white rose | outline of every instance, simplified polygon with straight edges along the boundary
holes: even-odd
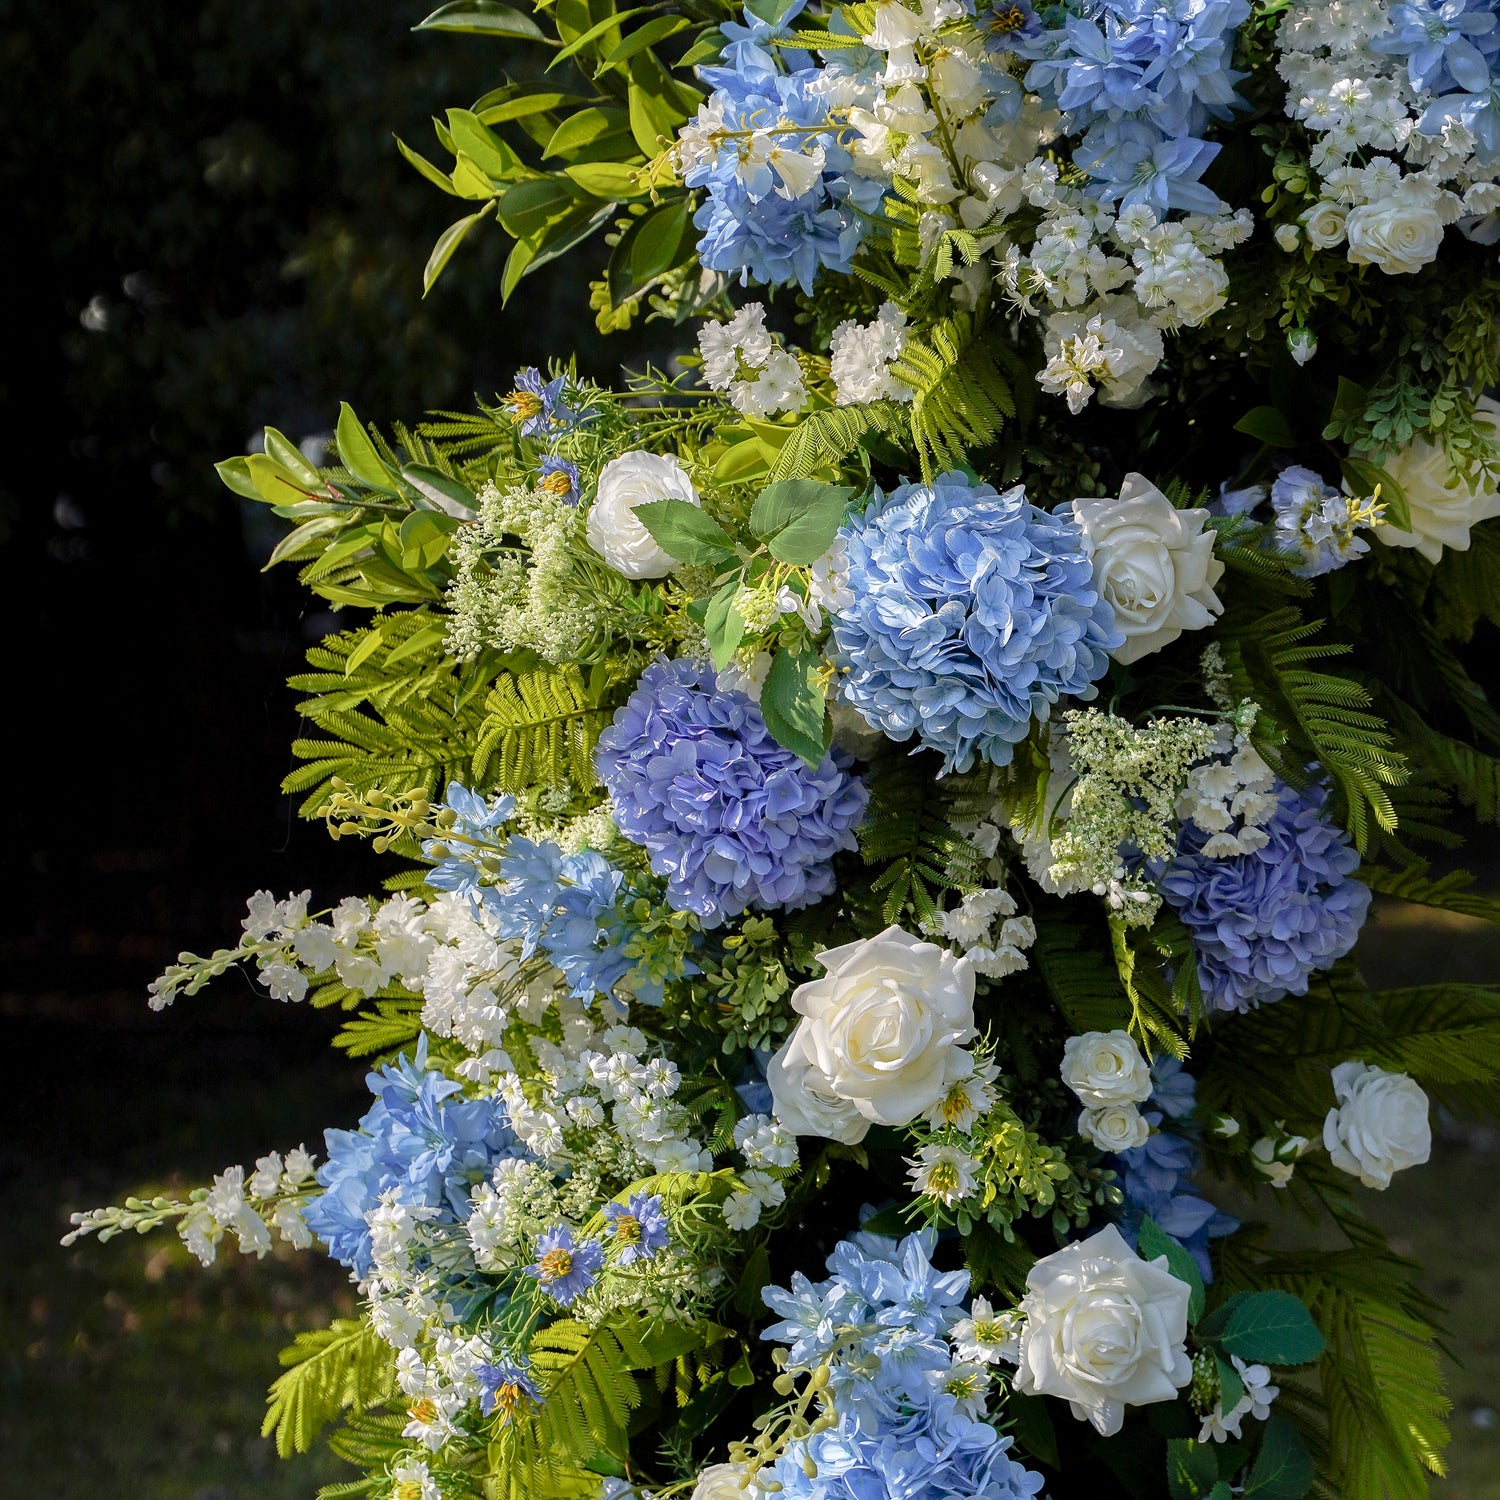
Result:
[[[1205,531],[1206,510],[1178,510],[1160,490],[1138,473],[1126,475],[1119,498],[1082,498],[1071,501],[1071,513],[1082,532],[1093,565],[1095,585],[1113,608],[1116,626],[1126,636],[1123,644],[1111,653],[1118,662],[1131,663],[1174,642],[1185,631],[1206,628],[1224,609],[1213,588],[1224,572],[1224,565],[1214,554],[1214,533]]]
[[[1380,538],[1392,546],[1416,547],[1429,562],[1438,563],[1444,546],[1457,551],[1469,550],[1471,527],[1482,521],[1500,515],[1500,495],[1491,484],[1482,481],[1477,488],[1470,488],[1460,476],[1454,474],[1441,447],[1420,438],[1383,461],[1383,466],[1403,491],[1410,511],[1412,530],[1404,531],[1388,523],[1379,528]],[[1493,438],[1500,438],[1500,402],[1486,396],[1477,401],[1476,423]]]
[[[1091,1032],[1070,1037],[1065,1044],[1061,1073],[1064,1082],[1087,1108],[1095,1109],[1112,1104],[1145,1102],[1153,1087],[1148,1061],[1125,1029],[1108,1032]]]
[[[1313,245],[1321,249],[1332,248],[1345,238],[1347,209],[1338,203],[1322,200],[1304,214],[1301,221],[1308,239]]]
[[[1338,1106],[1329,1112],[1324,1123],[1324,1143],[1335,1166],[1360,1180],[1366,1187],[1385,1189],[1396,1171],[1428,1162],[1431,1148],[1428,1098],[1423,1089],[1407,1075],[1388,1071],[1353,1060],[1333,1068],[1332,1079]]]
[[[1078,1133],[1102,1151],[1118,1153],[1144,1145],[1150,1137],[1150,1126],[1135,1104],[1119,1103],[1081,1111],[1078,1122]]]
[[[1130,1248],[1116,1227],[1111,1226],[1036,1263],[1027,1277],[1028,1291],[1018,1306],[1025,1318],[1015,1385],[1022,1393],[1052,1395],[1068,1400],[1076,1417],[1089,1420],[1104,1437],[1114,1436],[1122,1426],[1125,1407],[1171,1400],[1192,1378],[1192,1365],[1185,1349],[1190,1288],[1168,1271],[1165,1255],[1147,1263]]]
[[[773,1111],[779,1122],[796,1135],[815,1136],[856,1145],[868,1132],[871,1124],[852,1103],[833,1094],[822,1074],[804,1057],[788,1059],[789,1043],[772,1057],[767,1066],[767,1081],[773,1095]]]
[[[701,1472],[689,1500],[752,1500],[761,1493],[760,1486],[747,1477],[748,1470],[745,1464],[725,1463],[708,1466]]]
[[[1394,194],[1353,208],[1348,214],[1345,224],[1350,262],[1357,265],[1374,264],[1387,274],[1415,273],[1436,257],[1442,240],[1444,225],[1438,209],[1429,199],[1399,191]]]
[[[595,499],[586,519],[587,542],[617,571],[631,579],[664,578],[675,565],[675,560],[658,545],[633,511],[641,504],[671,498],[700,506],[700,499],[685,470],[674,457],[633,450],[606,464],[600,474]]]
[[[893,925],[874,937],[824,951],[819,957],[827,976],[801,985],[792,994],[792,1007],[804,1017],[767,1072],[779,1117],[794,1130],[796,1117],[813,1118],[803,1093],[810,1089],[848,1103],[865,1121],[894,1126],[905,1125],[944,1099],[952,1084],[973,1073],[973,1059],[963,1046],[976,1035],[973,1008],[975,981],[972,963]],[[819,1111],[828,1106],[814,1098]]]

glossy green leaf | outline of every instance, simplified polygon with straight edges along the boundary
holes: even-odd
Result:
[[[349,677],[384,644],[381,630],[377,627],[368,630],[363,638],[345,660],[344,669],[344,677]]]
[[[549,65],[549,69],[572,56],[625,21],[649,12],[650,7],[638,7],[632,9],[613,13],[600,20],[572,39],[563,47]]]
[[[746,623],[733,604],[740,587],[740,580],[737,576],[722,586],[709,603],[703,622],[705,634],[716,670],[722,670],[737,649],[745,634]]]
[[[550,111],[598,102],[581,95],[561,91],[551,87],[529,83],[506,86],[490,92],[474,104],[472,112],[479,120],[490,126]]]
[[[339,460],[347,470],[370,488],[389,494],[395,494],[392,477],[371,440],[348,403],[344,401],[341,405],[336,431],[336,438]]]
[[[629,123],[640,150],[649,158],[654,158],[675,140],[678,129],[690,114],[686,95],[695,91],[684,91],[648,51],[633,59],[630,66],[631,81],[628,89]]]
[[[773,457],[768,455],[760,442],[753,439],[732,445],[717,461],[713,472],[715,481],[722,484],[745,482],[752,482],[769,474]]]
[[[678,16],[659,16],[647,22],[624,38],[605,59],[606,68],[617,66],[647,49],[689,27],[692,23],[685,18]]]
[[[496,181],[505,181],[529,170],[513,149],[490,130],[477,116],[466,110],[450,109],[446,112],[448,126],[456,146],[472,159],[483,172]]]
[[[264,442],[266,454],[285,468],[309,491],[318,492],[324,490],[324,483],[317,469],[307,461],[299,448],[275,428],[267,426],[264,430]]]
[[[1168,1489],[1171,1500],[1206,1500],[1219,1478],[1217,1458],[1213,1447],[1186,1439],[1171,1439],[1167,1445],[1167,1471]]]
[[[285,505],[307,498],[307,490],[294,474],[266,454],[253,454],[243,460],[257,497],[274,505]]]
[[[610,259],[607,278],[611,299],[616,306],[677,264],[682,255],[689,218],[689,202],[685,197],[661,205],[635,220],[616,245]]]
[[[400,154],[430,182],[451,195],[456,192],[449,176],[405,143],[398,135],[395,139]]]
[[[1234,423],[1234,430],[1255,438],[1268,446],[1283,448],[1296,447],[1296,438],[1286,417],[1273,406],[1263,405],[1253,408]]]
[[[544,158],[573,156],[580,150],[613,136],[620,136],[629,129],[629,117],[624,111],[612,106],[590,106],[575,113],[561,123],[551,138],[543,154]]]
[[[280,541],[273,550],[262,570],[267,571],[278,564],[297,557],[302,551],[321,537],[338,530],[344,525],[344,516],[340,514],[315,517],[298,526]]]
[[[246,457],[241,456],[222,461],[215,465],[215,469],[222,482],[233,492],[245,498],[256,500],[264,499],[253,479]]]
[[[620,163],[597,162],[573,165],[564,169],[566,176],[586,192],[597,198],[617,202],[643,196],[648,190],[641,186],[636,176],[636,169]]]
[[[433,12],[412,30],[434,30],[552,42],[530,16],[497,0],[451,0]]]
[[[551,225],[564,218],[580,204],[581,192],[562,177],[545,177],[515,184],[507,189],[499,201],[498,216],[504,228],[518,240],[540,235]]]
[[[448,227],[435,243],[423,271],[423,296],[427,294],[471,228],[493,211],[495,204],[493,200],[476,212],[460,219]]]
[[[664,499],[635,506],[633,512],[660,547],[677,561],[716,567],[722,566],[735,557],[733,540],[716,521],[698,506],[679,499]]]
[[[1145,1259],[1153,1260],[1161,1256],[1166,1256],[1171,1274],[1190,1287],[1188,1314],[1190,1324],[1196,1324],[1204,1311],[1205,1289],[1201,1274],[1193,1257],[1178,1241],[1165,1233],[1150,1216],[1145,1215],[1141,1224],[1138,1243],[1139,1254]]]
[[[460,481],[428,466],[412,464],[401,469],[401,478],[414,488],[430,505],[458,519],[469,519],[476,513],[477,506],[473,492]]]
[[[762,690],[760,707],[767,728],[777,742],[797,755],[810,766],[818,767],[827,751],[829,740],[825,690],[822,681],[823,662],[820,653],[812,649],[795,654],[780,649],[775,655]]]
[[[459,150],[456,155],[452,178],[453,190],[457,196],[474,201],[482,201],[494,198],[497,192],[497,185],[491,178],[466,152]]]

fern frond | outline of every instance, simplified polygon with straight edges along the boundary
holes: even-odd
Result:
[[[355,1058],[376,1056],[383,1061],[387,1055],[393,1056],[416,1040],[422,1029],[421,1014],[423,1003],[420,999],[376,1000],[375,1011],[363,1011],[357,1019],[346,1021],[334,1039],[334,1045]]]
[[[1037,935],[1030,953],[1056,1006],[1074,1033],[1123,1029],[1131,1023],[1132,1007],[1117,967],[1110,955],[1100,949],[1083,926],[1068,920],[1048,906],[1036,912]]]
[[[908,425],[899,406],[888,400],[873,403],[831,407],[811,413],[799,423],[781,448],[772,472],[772,480],[808,477],[818,472],[837,468],[867,436],[879,435],[900,443],[908,439]]]
[[[322,1428],[342,1411],[351,1407],[358,1411],[384,1400],[394,1391],[394,1370],[388,1347],[365,1321],[338,1318],[328,1328],[300,1334],[278,1357],[287,1370],[271,1385],[262,1436],[274,1435],[278,1453],[282,1458],[309,1451]]]
[[[1419,904],[1447,910],[1493,923],[1500,922],[1500,902],[1470,892],[1476,877],[1465,871],[1453,871],[1435,879],[1429,875],[1430,863],[1420,859],[1398,873],[1377,865],[1365,864],[1360,867],[1359,878],[1377,892]]]
[[[498,678],[485,701],[485,715],[471,765],[476,782],[492,782],[507,791],[519,791],[535,785],[555,786],[566,780],[584,790],[598,784],[592,757],[598,740],[613,718],[614,705],[607,703],[611,686],[606,674],[597,670],[586,680],[580,670],[571,665]]]

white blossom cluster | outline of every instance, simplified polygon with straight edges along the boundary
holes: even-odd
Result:
[[[938,1135],[925,1141],[908,1161],[908,1178],[914,1192],[951,1208],[979,1198],[983,1171],[981,1159],[983,1144],[974,1134],[1000,1099],[995,1083],[1000,1071],[989,1055],[985,1042],[975,1048],[974,1072],[950,1085],[944,1096],[924,1112],[921,1120]]]
[[[1457,222],[1466,234],[1487,243],[1500,236],[1500,160],[1484,161],[1475,155],[1476,137],[1456,113],[1437,118],[1428,113],[1433,95],[1414,86],[1406,49],[1380,46],[1393,36],[1393,5],[1386,0],[1294,0],[1278,31],[1278,71],[1287,85],[1286,113],[1315,137],[1310,156],[1319,198],[1292,224],[1282,224],[1275,237],[1285,250],[1294,250],[1303,242],[1322,250],[1344,245],[1350,263],[1375,266],[1390,275],[1416,272],[1436,258],[1446,227]]]
[[[1204,1417],[1198,1439],[1200,1443],[1212,1442],[1223,1443],[1231,1439],[1241,1439],[1241,1424],[1246,1417],[1263,1423],[1269,1415],[1271,1404],[1279,1394],[1279,1387],[1271,1383],[1271,1371],[1264,1364],[1248,1364],[1238,1356],[1231,1355],[1230,1359],[1242,1382],[1243,1394],[1228,1412],[1223,1409],[1222,1400],[1216,1402],[1214,1409]]]
[[[831,372],[840,405],[886,400],[910,403],[914,395],[913,389],[891,373],[890,367],[900,356],[906,340],[906,316],[894,302],[885,302],[875,320],[863,325],[856,320],[844,320],[834,330],[831,337]]]
[[[706,322],[698,331],[704,381],[711,389],[726,393],[736,410],[747,416],[765,417],[802,410],[808,394],[796,357],[776,342],[765,324],[765,307],[759,302],[746,304],[727,323]]]
[[[1035,942],[1036,926],[1029,916],[1018,915],[1015,898],[1001,886],[965,893],[957,906],[938,914],[933,926],[934,932],[955,944],[979,974],[996,979],[1028,968],[1025,950]]]
[[[1248,727],[1232,735],[1223,729],[1214,747],[1215,757],[1193,768],[1176,803],[1176,815],[1210,835],[1200,852],[1209,858],[1230,858],[1264,848],[1269,839],[1263,828],[1276,811],[1277,799],[1272,771],[1248,739]]]

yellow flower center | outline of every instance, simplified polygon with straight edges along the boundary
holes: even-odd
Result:
[[[560,498],[566,497],[572,490],[572,481],[566,470],[554,470],[539,481],[537,488],[542,491]]]
[[[1010,5],[996,8],[981,22],[982,28],[995,35],[1008,35],[1022,29],[1026,23],[1026,14],[1020,5]]]
[[[946,1123],[952,1127],[971,1107],[970,1099],[962,1084],[953,1086],[942,1106],[942,1112]]]
[[[639,1243],[641,1236],[641,1227],[639,1221],[635,1216],[628,1214],[623,1214],[616,1219],[614,1229],[616,1241],[627,1246]]]
[[[946,1391],[961,1399],[967,1398],[979,1393],[981,1388],[979,1377],[973,1372],[951,1378],[944,1387]]]
[[[403,1480],[396,1483],[393,1490],[393,1500],[421,1500],[421,1487],[418,1482]]]
[[[531,419],[541,414],[544,408],[541,397],[535,393],[518,389],[511,392],[505,399],[504,404],[509,411],[513,420],[519,422]]]
[[[559,1280],[567,1276],[572,1270],[573,1257],[570,1251],[564,1248],[559,1247],[551,1250],[541,1257],[538,1268],[540,1280],[547,1282]]]
[[[435,1405],[430,1399],[420,1399],[408,1407],[408,1414],[413,1420],[426,1424],[433,1422],[438,1413]]]
[[[960,1178],[956,1168],[950,1161],[934,1164],[929,1173],[927,1190],[930,1195],[939,1196],[956,1192],[959,1186]]]
[[[503,1383],[497,1387],[494,1393],[494,1408],[504,1421],[510,1421],[525,1395],[520,1385],[513,1383]]]

